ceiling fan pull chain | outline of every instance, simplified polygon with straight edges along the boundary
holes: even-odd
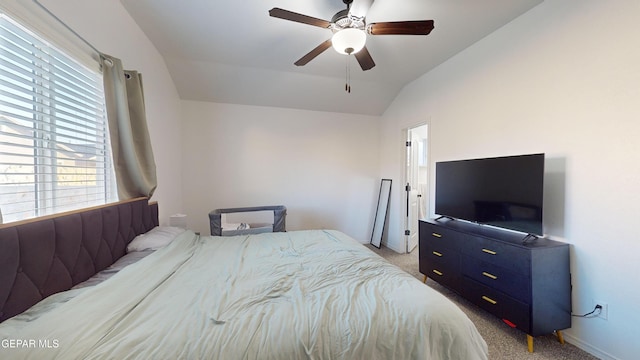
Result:
[[[349,87],[348,92],[351,93],[351,79],[350,62],[350,56],[347,56],[348,72],[349,83]]]
[[[347,62],[345,64],[345,91],[348,92],[349,92],[349,85],[348,68],[348,59]]]
[[[346,79],[345,90],[347,93],[351,93],[350,78],[350,69],[349,56],[346,56]]]

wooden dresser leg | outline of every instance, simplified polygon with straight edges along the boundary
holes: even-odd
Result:
[[[560,330],[556,330],[556,335],[558,339],[559,343],[560,342],[563,346],[565,342],[564,341],[563,335],[561,331]]]
[[[423,283],[426,283],[427,279],[427,275],[424,275],[423,279]]]
[[[527,334],[527,342],[528,350],[531,354],[532,353],[534,352],[533,347],[533,337],[531,335]]]

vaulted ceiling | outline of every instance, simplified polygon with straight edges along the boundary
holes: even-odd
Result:
[[[331,30],[271,17],[267,11],[276,7],[330,21],[335,13],[347,7],[341,0],[180,0],[121,0],[124,6],[161,53],[182,99],[204,101],[374,115],[381,115],[404,86],[543,1],[536,0],[355,0],[351,7],[366,12],[366,23],[393,21],[433,19],[436,26],[429,36],[403,35],[367,35],[367,46],[376,64],[372,70],[362,71],[353,56],[346,56],[329,49],[304,66],[295,66],[294,62],[331,36]],[[351,93],[345,92],[347,65],[350,69]]]

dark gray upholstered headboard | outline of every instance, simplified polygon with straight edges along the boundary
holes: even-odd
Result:
[[[147,198],[138,198],[112,204],[10,224],[0,225],[0,322],[19,314],[46,297],[58,292],[67,290],[107,267],[125,254],[127,245],[138,235],[147,231],[158,225],[158,203],[149,203]]]

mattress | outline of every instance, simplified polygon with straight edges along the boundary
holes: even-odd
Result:
[[[100,284],[57,294],[44,300],[26,312],[0,324],[3,357],[14,359],[99,359],[106,358],[129,359],[171,358],[202,359],[487,359],[487,345],[464,313],[446,298],[372,252],[361,244],[341,232],[316,230],[227,237],[200,237],[190,231],[184,232],[168,245],[126,267]]]

